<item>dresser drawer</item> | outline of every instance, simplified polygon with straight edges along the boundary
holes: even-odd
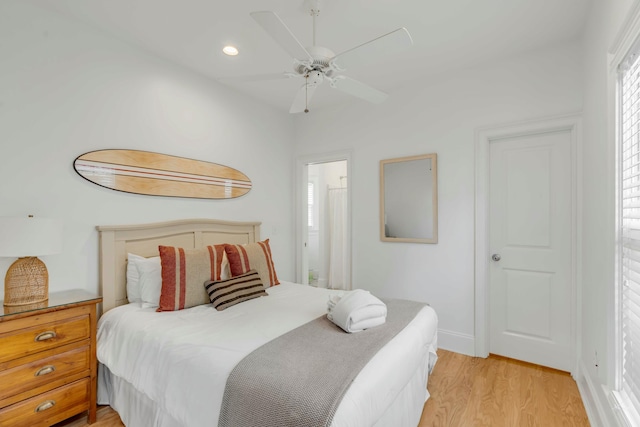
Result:
[[[0,426],[23,427],[49,426],[85,410],[89,409],[90,379],[86,378],[75,382],[15,404],[0,410]]]
[[[22,319],[0,325],[0,363],[19,358],[81,340],[90,338],[91,326],[88,308],[84,307],[79,308],[45,314],[34,318]]]
[[[72,376],[79,373],[89,376],[90,347],[88,341],[86,344],[75,348],[63,347],[49,351],[40,358],[30,357],[19,359],[11,365],[17,365],[0,372],[0,402],[7,397],[49,385],[49,389],[53,388],[71,380]]]

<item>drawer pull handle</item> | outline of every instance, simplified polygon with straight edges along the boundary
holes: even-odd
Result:
[[[38,370],[35,374],[36,378],[37,376],[41,376],[49,374],[55,371],[55,366],[53,365],[46,365]]]
[[[35,342],[40,342],[55,338],[57,336],[55,332],[53,331],[46,331],[39,334],[35,337]]]
[[[56,403],[54,400],[47,400],[36,407],[35,410],[36,413],[45,411],[53,407]]]

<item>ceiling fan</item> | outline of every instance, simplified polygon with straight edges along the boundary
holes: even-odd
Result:
[[[241,76],[219,79],[225,82],[243,82],[280,79],[285,78],[303,78],[304,82],[297,92],[290,109],[290,113],[308,112],[309,102],[316,89],[326,80],[331,87],[348,94],[373,103],[381,103],[387,98],[387,94],[366,84],[341,74],[342,72],[360,64],[412,46],[413,42],[408,31],[403,27],[383,35],[336,55],[329,49],[315,44],[315,22],[319,12],[319,0],[307,0],[313,20],[313,46],[305,48],[275,12],[269,11],[250,12],[250,16],[293,58],[293,72],[247,76]]]

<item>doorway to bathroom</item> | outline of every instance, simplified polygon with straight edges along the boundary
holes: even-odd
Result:
[[[343,156],[333,158],[305,159],[301,164],[300,190],[299,217],[299,257],[298,282],[313,286],[332,289],[351,289],[351,255],[349,161]]]

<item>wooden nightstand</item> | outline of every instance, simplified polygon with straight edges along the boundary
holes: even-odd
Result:
[[[20,427],[49,426],[84,411],[88,411],[88,424],[95,422],[96,416],[97,370],[96,351],[96,305],[102,301],[101,297],[83,290],[50,293],[48,302],[26,306],[11,307],[0,305],[0,426]]]

